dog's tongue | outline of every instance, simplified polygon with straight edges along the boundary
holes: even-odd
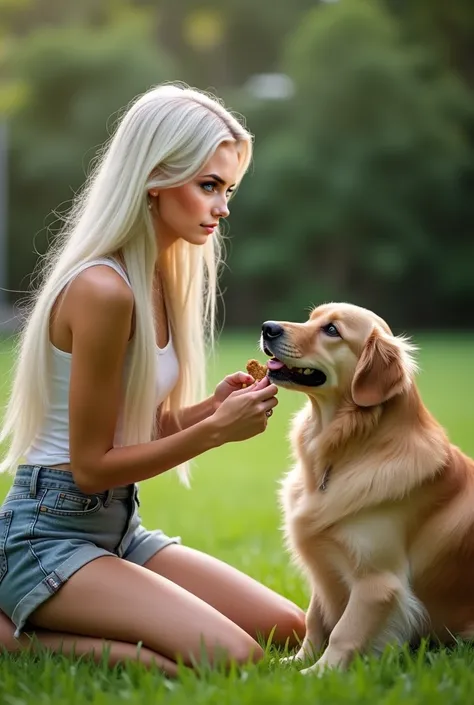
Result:
[[[267,365],[268,369],[272,370],[276,370],[280,369],[284,367],[284,363],[276,359],[271,359],[267,361]]]

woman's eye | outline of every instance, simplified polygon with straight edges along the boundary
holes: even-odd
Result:
[[[340,335],[336,327],[333,323],[330,323],[322,327],[321,330],[327,335],[330,337],[340,337]]]
[[[208,193],[214,193],[218,187],[218,184],[214,182],[205,182],[200,184],[202,189]],[[230,198],[233,192],[233,189],[228,189],[226,193],[226,198]]]

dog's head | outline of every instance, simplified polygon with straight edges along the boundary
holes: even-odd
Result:
[[[301,391],[313,397],[323,396],[334,392],[346,397],[351,397],[357,406],[368,407],[378,405],[397,395],[407,391],[411,385],[416,367],[412,354],[414,347],[403,338],[394,336],[385,321],[369,310],[345,303],[331,303],[319,306],[313,310],[308,321],[303,323],[267,321],[262,325],[261,348],[271,358],[267,364],[271,381],[286,388]]]

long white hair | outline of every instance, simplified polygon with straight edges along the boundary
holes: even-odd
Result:
[[[131,362],[123,403],[123,445],[147,442],[156,434],[155,376],[157,363],[152,295],[157,250],[156,237],[147,203],[148,189],[180,186],[195,177],[222,142],[236,142],[239,154],[239,182],[250,164],[253,139],[239,119],[223,107],[219,99],[181,84],[165,84],[151,89],[134,101],[119,121],[116,131],[100,153],[82,192],[75,200],[60,235],[45,257],[44,275],[19,340],[12,388],[0,436],[0,442],[9,441],[7,453],[0,465],[0,472],[15,470],[41,428],[50,395],[50,352],[49,325],[52,306],[68,282],[78,274],[83,263],[121,252],[135,298],[136,328],[131,344]],[[202,247],[178,239],[165,254],[162,275],[173,339],[180,365],[179,381],[163,407],[173,413],[197,401],[205,388],[206,346],[213,343],[219,266],[222,260],[222,238],[217,229]],[[186,482],[187,464],[179,469]]]

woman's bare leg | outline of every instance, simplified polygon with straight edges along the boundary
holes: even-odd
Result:
[[[141,642],[150,650],[172,661],[182,659],[185,665],[200,663],[203,657],[212,664],[222,660],[243,663],[260,660],[263,655],[262,649],[246,632],[208,604],[189,592],[165,578],[145,568],[115,557],[101,557],[89,563],[74,574],[55,595],[40,606],[30,617],[30,622],[36,627],[56,631],[120,641],[134,644]]]
[[[261,636],[265,641],[275,627],[273,643],[284,645],[287,641],[290,647],[297,645],[303,640],[305,633],[305,613],[289,600],[271,590],[252,578],[227,564],[209,555],[181,545],[171,544],[158,552],[146,563],[145,567],[167,578],[205,601],[238,625],[254,638]]]
[[[35,651],[45,648],[55,653],[79,657],[84,656],[90,656],[96,663],[103,663],[106,654],[109,666],[132,661],[142,663],[146,666],[154,665],[163,670],[165,674],[174,678],[177,674],[177,664],[159,654],[155,653],[149,649],[128,643],[78,635],[54,632],[40,629],[33,632],[23,632],[18,639],[14,635],[15,627],[9,618],[4,614],[0,612],[0,650],[4,649],[9,652],[28,651]]]

